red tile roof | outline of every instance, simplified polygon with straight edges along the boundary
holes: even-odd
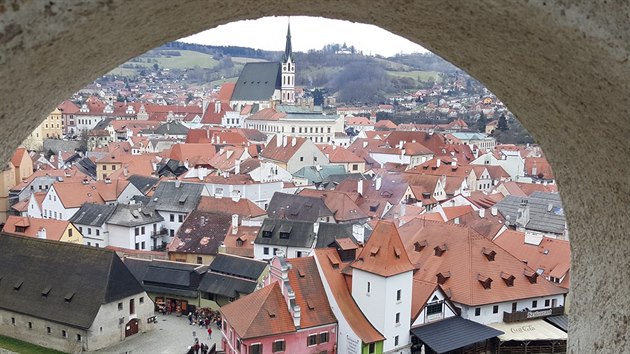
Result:
[[[330,163],[365,163],[364,159],[356,155],[347,149],[339,146],[331,145],[326,145],[318,144],[317,146],[328,158]]]
[[[326,207],[332,211],[334,215],[334,219],[338,222],[344,222],[365,219],[369,217],[366,213],[362,211],[356,203],[352,200],[348,194],[341,192],[326,190],[303,189],[299,194],[303,196],[316,197],[322,198]]]
[[[11,159],[11,163],[12,163],[14,167],[19,168],[21,164],[23,159],[25,156],[30,159],[30,157],[28,157],[28,152],[26,148],[22,147],[18,147],[14,153]]]
[[[341,271],[346,268],[347,264],[341,261],[336,250],[332,248],[314,249],[315,257],[323,275],[322,281],[327,283],[338,307],[353,332],[365,343],[374,343],[385,339],[383,335],[377,331],[366,318],[352,297],[346,277]]]
[[[337,322],[329,303],[322,283],[314,257],[290,258],[286,261],[291,265],[288,275],[290,284],[294,291],[296,304],[300,306],[301,313],[300,328],[308,328],[320,326]]]
[[[235,214],[242,217],[253,218],[266,215],[265,211],[247,198],[240,198],[237,202],[230,198],[218,198],[206,196],[201,196],[197,209],[197,210],[205,212],[225,214],[233,215]]]
[[[260,155],[262,158],[277,161],[284,162],[288,162],[291,157],[293,157],[305,142],[308,139],[301,137],[287,137],[287,142],[286,146],[282,146],[278,147],[277,140],[279,135],[275,135],[266,146],[263,150]],[[292,143],[295,139],[295,144]]]
[[[222,316],[234,329],[240,338],[245,339],[290,333],[296,331],[291,314],[290,314],[278,283],[275,282],[255,292],[224,306],[220,310]]]
[[[565,294],[567,290],[539,277],[535,283],[530,282],[525,274],[531,274],[536,272],[502,248],[469,227],[415,219],[400,227],[400,233],[412,263],[419,266],[413,278],[431,282],[437,280],[437,275],[449,273],[450,277],[440,285],[451,294],[452,301],[471,306],[475,306],[550,295]],[[486,289],[479,281],[480,277],[491,278],[490,288]],[[502,278],[514,276],[513,286],[508,284]],[[492,257],[484,255],[484,252],[492,255]]]
[[[42,229],[46,229],[46,239],[50,240],[59,241],[62,237],[65,231],[69,226],[69,221],[56,220],[52,219],[45,219],[17,216],[9,215],[1,232],[4,232],[13,235],[35,238],[38,237],[37,232]],[[20,232],[16,231],[16,226],[26,227],[25,232]]]
[[[381,220],[376,226],[362,251],[357,258],[357,260],[351,264],[351,267],[382,276],[387,277],[414,270],[414,267],[410,261],[397,229],[393,222]]]

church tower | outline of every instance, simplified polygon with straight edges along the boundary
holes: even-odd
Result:
[[[290,25],[289,23],[287,32],[285,50],[282,60],[282,69],[281,100],[282,104],[295,104],[295,65],[292,50],[290,29]]]

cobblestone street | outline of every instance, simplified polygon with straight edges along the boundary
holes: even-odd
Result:
[[[210,348],[215,342],[219,348],[221,335],[216,325],[211,327],[213,331],[211,339],[208,339],[207,330],[198,326],[189,325],[188,318],[181,316],[156,314],[158,322],[157,322],[154,330],[143,334],[139,333],[114,346],[91,352],[92,353],[108,353],[117,354],[124,353],[128,354],[143,353],[163,353],[173,354],[186,353],[188,346],[193,344],[195,338],[199,338],[200,343],[206,343]]]

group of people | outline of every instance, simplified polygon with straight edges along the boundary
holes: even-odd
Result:
[[[206,308],[199,308],[194,312],[189,312],[188,316],[189,324],[192,325],[199,325],[199,327],[208,329],[213,324],[217,325],[217,329],[221,329],[221,319],[219,313]],[[209,335],[212,333],[209,331]]]
[[[188,349],[187,354],[206,354],[209,352],[209,348],[207,344],[203,343],[200,343],[199,339],[197,337],[193,345],[188,347]]]

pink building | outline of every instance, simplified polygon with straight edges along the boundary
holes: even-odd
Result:
[[[269,285],[257,291],[221,308],[223,321],[222,332],[222,348],[228,354],[256,354],[281,352],[288,353],[334,353],[336,346],[337,321],[330,307],[313,256],[286,260],[281,258],[275,258],[272,262]]]

